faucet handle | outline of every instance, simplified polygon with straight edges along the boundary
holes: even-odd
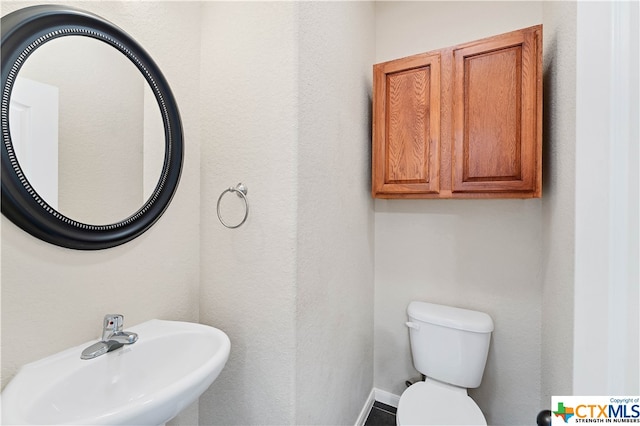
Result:
[[[102,339],[103,341],[108,339],[108,337],[118,332],[121,332],[123,328],[123,323],[124,317],[120,314],[108,314],[104,316],[103,326],[103,330]]]

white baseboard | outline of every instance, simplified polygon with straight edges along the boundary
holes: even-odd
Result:
[[[400,398],[400,396],[393,394],[389,392],[374,388],[375,400],[377,401],[391,406],[397,408]]]
[[[355,424],[355,426],[364,426],[368,416],[375,401],[377,401],[397,408],[400,397],[397,395],[375,388],[373,388],[367,399],[363,408],[361,411]]]
[[[359,415],[356,421],[355,426],[364,426],[365,423],[375,400],[375,389],[372,389],[366,401],[364,406]]]

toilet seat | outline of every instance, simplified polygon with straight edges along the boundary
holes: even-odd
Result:
[[[473,399],[468,396],[465,388],[459,388],[432,380],[428,380],[424,382],[417,382],[405,390],[401,396],[398,406],[396,417],[398,425],[481,425],[486,426],[486,420],[482,412]]]

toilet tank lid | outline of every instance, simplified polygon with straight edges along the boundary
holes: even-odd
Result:
[[[410,318],[424,322],[451,328],[480,333],[492,332],[494,328],[493,322],[490,316],[485,313],[471,310],[448,306],[418,301],[414,301],[409,304],[407,312]]]

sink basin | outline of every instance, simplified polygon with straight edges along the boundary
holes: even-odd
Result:
[[[160,425],[168,421],[193,402],[210,386],[224,367],[230,351],[230,341],[226,334],[219,329],[199,324],[155,319],[126,329],[139,335],[138,341],[91,360],[80,360],[80,353],[95,340],[23,366],[2,393],[2,424],[58,424]]]

